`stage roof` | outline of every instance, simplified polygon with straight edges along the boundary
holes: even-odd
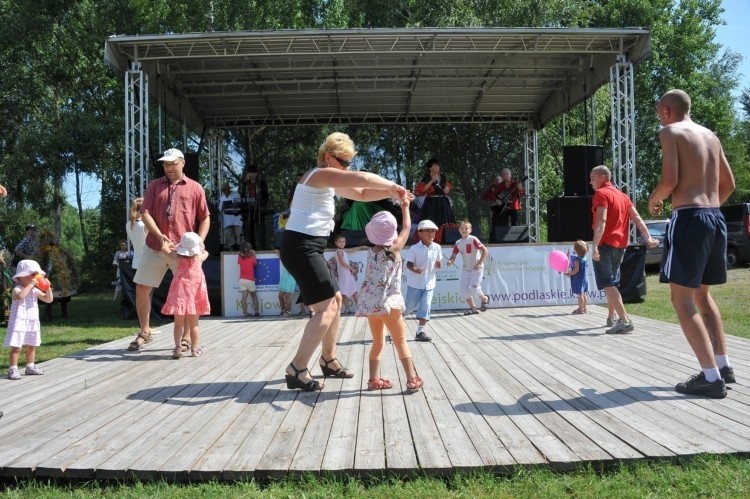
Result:
[[[169,112],[197,131],[207,127],[223,128],[337,124],[386,124],[528,122],[537,129],[583,100],[608,81],[610,68],[621,54],[634,64],[643,60],[650,53],[650,33],[647,29],[438,28],[432,29],[376,29],[255,31],[108,37],[105,46],[105,62],[118,72],[128,71],[130,62],[140,62],[149,79],[149,90]]]

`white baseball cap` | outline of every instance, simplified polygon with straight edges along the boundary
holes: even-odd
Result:
[[[156,161],[174,161],[178,159],[184,159],[184,155],[180,149],[172,148],[165,151],[162,157]]]

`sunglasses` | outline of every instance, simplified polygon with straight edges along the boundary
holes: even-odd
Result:
[[[348,168],[352,163],[352,161],[350,160],[348,161],[340,158],[334,155],[331,155],[340,165],[346,168]]]

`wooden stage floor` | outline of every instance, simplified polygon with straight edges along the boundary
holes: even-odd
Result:
[[[673,391],[674,384],[697,372],[697,364],[677,325],[635,317],[636,332],[629,335],[604,335],[605,310],[594,306],[588,315],[571,315],[572,306],[490,310],[467,318],[460,311],[436,313],[429,325],[433,343],[409,343],[425,387],[409,393],[391,344],[386,345],[382,371],[396,386],[384,392],[366,392],[367,357],[370,341],[365,318],[342,317],[339,358],[357,373],[352,380],[328,380],[323,392],[305,393],[286,389],[283,374],[307,320],[267,318],[252,320],[213,318],[200,320],[205,356],[171,361],[171,327],[165,327],[141,353],[126,352],[128,337],[41,364],[47,374],[15,381],[0,380],[0,474],[7,476],[119,479],[224,480],[277,477],[290,473],[409,474],[420,469],[433,475],[476,469],[498,472],[533,463],[564,470],[583,462],[602,464],[644,458],[674,458],[702,453],[750,453],[750,391],[745,374],[750,372],[750,341],[730,336],[729,345],[738,380],[723,401],[682,396]],[[406,321],[413,339],[415,320]]]

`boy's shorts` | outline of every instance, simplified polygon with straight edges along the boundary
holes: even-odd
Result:
[[[460,279],[459,294],[462,299],[466,300],[471,297],[472,299],[475,294],[482,294],[481,284],[484,272],[484,268],[479,269],[462,269]]]
[[[416,318],[419,319],[430,320],[430,312],[431,304],[434,288],[430,290],[414,288],[407,285],[407,290],[405,302],[405,316],[416,310]]]

